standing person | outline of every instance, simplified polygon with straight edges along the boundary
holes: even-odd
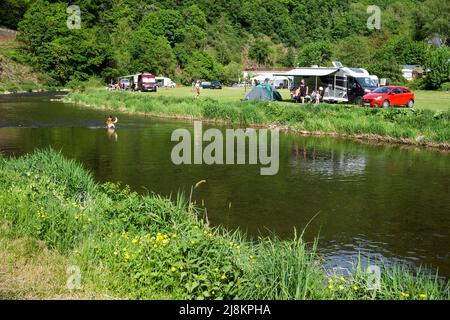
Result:
[[[200,95],[201,84],[200,80],[197,80],[194,87],[195,87],[196,97],[197,99]]]
[[[302,79],[301,82],[299,89],[300,89],[300,99],[302,104],[304,104],[305,98],[308,93],[308,88],[305,83],[304,79]]]

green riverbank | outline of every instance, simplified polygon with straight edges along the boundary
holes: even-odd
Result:
[[[281,241],[274,238],[265,238],[251,243],[239,232],[229,232],[221,228],[210,228],[203,220],[204,213],[186,198],[180,195],[171,200],[154,194],[142,196],[112,183],[96,184],[90,173],[74,161],[65,159],[59,154],[51,150],[38,152],[16,159],[0,158],[0,239],[11,241],[24,238],[38,241],[57,257],[48,260],[50,269],[55,264],[67,263],[80,269],[81,281],[75,295],[66,288],[52,286],[47,290],[57,290],[57,296],[104,297],[150,299],[318,299],[450,299],[449,283],[421,272],[414,275],[404,267],[396,266],[391,271],[381,265],[380,289],[370,289],[370,277],[358,266],[350,277],[327,274],[322,264],[323,259],[315,250],[315,243],[305,244],[299,235],[295,240]],[[28,246],[27,253],[42,250],[41,246]],[[202,187],[200,182],[192,191]]]
[[[108,109],[118,112],[128,112],[168,118],[198,119],[206,121],[221,122],[242,126],[276,126],[282,129],[295,131],[299,133],[348,137],[372,141],[376,141],[435,147],[446,150],[450,150],[450,111],[438,111],[397,108],[380,109],[346,105],[329,105],[325,104],[318,106],[287,103],[223,101],[210,98],[201,98],[179,97],[126,92],[107,91],[103,89],[88,89],[83,92],[70,92],[66,99],[73,102],[95,108]]]

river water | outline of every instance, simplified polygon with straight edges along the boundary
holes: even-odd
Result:
[[[434,150],[374,145],[341,139],[316,137],[304,137],[287,133],[280,133],[280,169],[276,176],[260,176],[260,165],[173,165],[170,155],[175,142],[171,142],[171,134],[175,129],[184,128],[193,131],[193,122],[170,121],[141,116],[119,115],[119,126],[113,134],[102,126],[109,113],[49,100],[56,97],[46,94],[0,96],[0,152],[7,156],[29,153],[38,148],[51,147],[84,164],[98,181],[119,181],[142,193],[151,192],[175,196],[178,191],[189,193],[191,186],[202,180],[207,180],[195,190],[193,197],[197,203],[206,207],[210,222],[233,230],[239,228],[252,238],[273,233],[283,238],[293,237],[295,227],[300,234],[304,228],[304,238],[310,241],[319,236],[319,251],[324,254],[328,267],[347,268],[359,257],[373,261],[382,260],[388,263],[397,262],[439,270],[440,275],[450,277],[450,154]],[[224,127],[214,126],[224,131]]]

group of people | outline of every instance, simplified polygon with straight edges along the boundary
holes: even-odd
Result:
[[[298,88],[294,88],[291,92],[292,97],[295,102],[299,102],[303,104],[305,103],[305,100],[309,98],[309,101],[312,103],[318,104],[322,101],[324,93],[324,88],[320,86],[318,90],[313,90],[313,91],[309,96],[309,89],[307,85],[306,86],[305,81],[306,80],[302,79]]]

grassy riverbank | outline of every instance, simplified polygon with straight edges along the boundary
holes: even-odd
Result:
[[[129,298],[246,299],[450,299],[449,283],[442,283],[435,277],[421,273],[414,275],[402,267],[396,267],[391,273],[382,267],[380,290],[368,289],[369,276],[358,267],[352,276],[343,278],[327,274],[321,264],[322,259],[315,251],[315,244],[305,244],[300,237],[295,240],[281,241],[274,239],[261,239],[256,243],[249,242],[238,232],[228,232],[221,228],[210,228],[202,220],[203,213],[181,195],[171,200],[155,195],[141,196],[129,190],[110,183],[96,184],[89,173],[76,163],[52,151],[41,151],[21,158],[7,160],[0,157],[0,208],[1,242],[27,238],[40,244],[27,246],[27,255],[35,256],[36,251],[53,258],[47,259],[49,269],[61,276],[61,267],[75,266],[80,268],[81,287],[73,292],[65,288],[65,282],[60,279],[38,296],[101,297]],[[15,298],[14,281],[11,281],[6,298]],[[9,255],[13,246],[3,249]]]
[[[247,126],[271,126],[275,125],[281,128],[295,130],[303,133],[326,134],[353,137],[364,139],[419,145],[435,146],[446,149],[450,149],[450,111],[412,110],[401,108],[380,109],[376,108],[364,108],[357,106],[335,105],[328,105],[324,104],[319,106],[284,103],[254,102],[242,102],[229,99],[224,101],[211,98],[200,98],[178,97],[140,93],[120,92],[112,92],[99,89],[89,89],[82,93],[72,92],[67,96],[70,101],[96,108],[107,108],[119,112],[141,113],[156,116],[226,122],[234,125]]]

